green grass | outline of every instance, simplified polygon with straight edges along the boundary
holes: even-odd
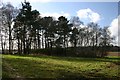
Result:
[[[2,55],[0,53],[0,80],[2,77]]]
[[[115,57],[97,58],[89,58],[67,57],[62,57],[44,56],[33,56],[29,55],[25,56],[11,55],[3,55],[3,73],[2,71],[3,78],[82,78],[102,78],[120,78],[118,75],[118,67],[120,67],[118,60],[120,60],[120,57]]]

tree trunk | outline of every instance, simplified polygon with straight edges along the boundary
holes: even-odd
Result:
[[[38,43],[38,49],[42,48],[41,47],[40,40],[39,30],[38,29],[37,37],[38,41],[37,39]]]
[[[10,39],[12,39],[11,34],[11,27],[10,22],[8,22],[9,30],[9,54],[12,54],[11,49],[12,46],[11,45],[12,40]]]
[[[3,40],[1,35],[1,42],[2,54],[4,54],[4,51]]]
[[[26,26],[24,24],[24,29],[23,40],[23,54],[26,54],[26,41],[25,38],[26,40],[25,34],[26,36],[25,32],[26,28],[25,29]]]
[[[64,52],[65,56],[67,56],[66,53],[66,45],[65,47],[66,39],[64,34],[64,43],[63,41],[64,45],[63,43],[64,47]]]
[[[98,46],[98,36],[96,31],[96,46]]]
[[[45,36],[45,50],[47,47],[47,40]]]
[[[20,49],[21,47],[21,53],[24,54],[23,51],[23,46],[22,41],[21,39],[21,44]]]
[[[50,40],[50,44],[51,52],[50,50],[51,54],[52,56],[52,47],[53,45],[51,39]]]
[[[44,40],[43,33],[43,29],[42,31],[42,48],[44,48]]]
[[[18,54],[20,54],[20,39],[18,37]]]

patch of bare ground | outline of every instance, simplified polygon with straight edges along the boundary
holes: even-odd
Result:
[[[108,54],[107,52],[108,56],[120,56],[120,52],[108,52]]]

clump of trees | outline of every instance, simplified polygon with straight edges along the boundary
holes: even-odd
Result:
[[[5,53],[6,48],[7,49],[6,45],[9,44],[8,48],[9,50],[7,51],[11,54],[12,54],[11,50],[13,50],[13,44],[12,31],[13,28],[12,27],[13,18],[14,20],[17,15],[19,11],[19,10],[9,3],[5,4],[1,4],[2,6],[0,9],[0,43],[1,41],[0,45],[1,43],[2,53]]]
[[[72,20],[69,20],[63,16],[60,16],[57,21],[52,17],[41,17],[39,11],[35,10],[32,10],[32,7],[29,2],[26,2],[22,3],[22,8],[20,9],[15,8],[10,4],[8,4],[0,8],[0,10],[2,13],[0,15],[2,18],[0,22],[0,36],[2,51],[7,50],[5,47],[7,43],[6,40],[7,37],[4,36],[8,36],[9,47],[9,53],[12,54],[13,48],[13,46],[16,46],[17,52],[18,54],[22,54],[41,53],[45,53],[49,55],[58,54],[62,54],[65,56],[72,54],[73,56],[73,54],[77,56],[91,56],[89,57],[96,56],[103,57],[105,52],[106,52],[105,48],[108,46],[110,46],[113,39],[110,37],[110,33],[108,29],[108,27],[101,28],[97,23],[94,23],[92,22],[87,25],[87,27],[80,27],[80,26],[85,24],[79,19],[80,18],[75,16],[70,19]],[[4,34],[4,35],[2,34],[3,32]],[[17,42],[15,43],[12,42]]]

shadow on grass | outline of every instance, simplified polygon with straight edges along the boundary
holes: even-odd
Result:
[[[16,56],[27,57],[31,57],[45,59],[51,59],[64,61],[77,62],[111,62],[117,64],[115,65],[120,65],[120,57],[111,57],[97,58],[92,58],[78,57],[65,57],[51,56],[46,56],[32,55],[14,55]]]
[[[88,78],[92,77],[97,78],[106,78],[105,74],[94,74],[90,75],[92,74],[88,72],[77,71],[79,72],[74,72],[74,70],[72,69],[67,69],[67,66],[64,65],[64,66],[56,64],[48,63],[44,61],[40,61],[40,62],[37,61],[20,58],[7,58],[3,59],[3,65],[4,67],[4,62],[10,64],[12,66],[13,70],[12,73],[11,71],[12,76],[16,78],[16,76],[17,74],[15,73],[18,73],[22,76],[20,77],[31,78]],[[9,71],[5,70],[5,72],[3,69],[3,72],[7,74],[7,76],[3,76],[3,78],[9,77],[9,74],[6,73]],[[45,57],[43,58],[47,58],[49,57]],[[55,59],[57,58],[53,58],[51,59]],[[67,59],[65,58],[64,58],[65,60]],[[62,59],[57,59],[60,60]]]

